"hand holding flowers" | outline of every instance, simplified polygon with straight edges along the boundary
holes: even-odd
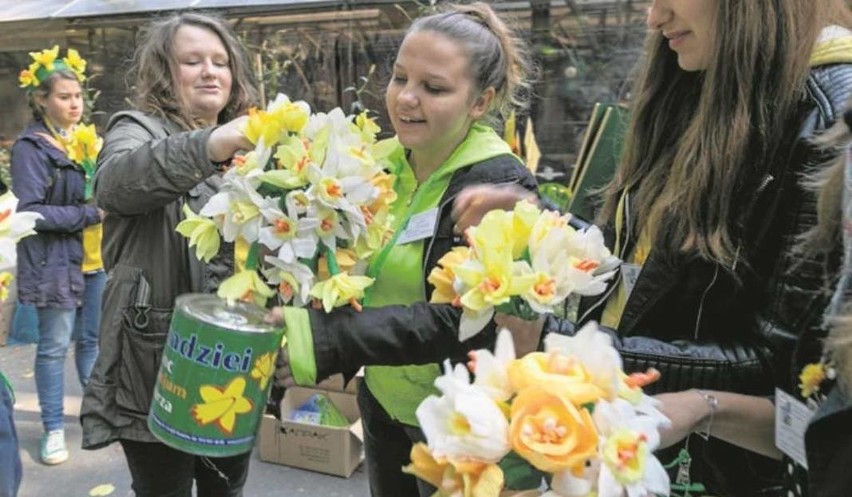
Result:
[[[428,442],[414,446],[411,453],[412,463],[404,469],[437,487],[439,496],[462,495],[497,497],[503,489],[530,490],[530,495],[553,497],[607,497],[669,495],[669,482],[667,474],[652,453],[659,443],[659,428],[668,424],[654,400],[642,393],[643,375],[628,376],[621,370],[621,360],[608,335],[589,324],[572,337],[549,336],[546,341],[546,352],[536,352],[516,360],[509,332],[502,330],[495,351],[480,350],[474,353],[476,376],[472,383],[465,367],[446,364],[446,373],[434,382],[443,396],[430,396],[418,406],[417,415]]]
[[[337,108],[328,113],[312,113],[305,102],[291,102],[287,96],[279,95],[265,110],[253,109],[243,123],[242,133],[255,147],[245,155],[234,159],[233,166],[224,175],[222,189],[197,213],[185,211],[185,220],[176,227],[196,248],[197,257],[208,261],[218,252],[219,236],[229,242],[241,239],[251,244],[245,269],[220,285],[219,294],[222,298],[252,300],[261,305],[277,293],[285,304],[303,305],[312,301],[328,311],[335,307],[350,304],[356,306],[373,280],[365,276],[366,259],[381,247],[390,237],[389,204],[394,200],[392,177],[384,171],[384,160],[391,148],[376,139],[379,128],[364,114],[351,118]]]
[[[469,247],[457,247],[441,259],[429,277],[429,282],[436,287],[430,302],[454,304],[463,308],[459,339],[465,341],[480,332],[498,311],[532,320],[539,315],[551,312],[571,294],[594,295],[605,291],[605,283],[614,273],[619,261],[605,247],[602,234],[593,226],[582,232],[568,225],[569,218],[552,211],[542,210],[527,201],[519,201],[512,211],[494,210],[487,213],[479,224],[465,231]]]

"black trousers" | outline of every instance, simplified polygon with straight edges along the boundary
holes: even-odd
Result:
[[[176,450],[161,443],[151,443],[121,440],[122,445],[133,481],[132,487],[137,497],[192,497],[193,480],[195,481],[198,497],[242,497],[244,485],[247,477],[251,452],[235,456],[222,458],[210,458],[197,456]]]
[[[425,436],[419,428],[404,424],[392,419],[369,390],[365,381],[359,384],[358,401],[362,422],[364,439],[365,459],[371,495],[373,497],[431,497],[437,489],[411,475],[402,472],[402,467],[410,464],[410,452],[413,445],[418,442],[425,442]]]

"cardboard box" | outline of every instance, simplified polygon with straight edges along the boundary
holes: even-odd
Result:
[[[292,466],[338,476],[349,477],[363,460],[362,442],[363,436],[359,412],[355,395],[349,393],[317,390],[313,388],[293,387],[288,388],[281,403],[281,421],[270,415],[264,415],[261,421],[259,438],[260,442],[260,457],[263,461]],[[350,422],[349,427],[330,427],[292,421],[289,420],[290,413],[306,402],[313,393],[324,393],[347,418]]]

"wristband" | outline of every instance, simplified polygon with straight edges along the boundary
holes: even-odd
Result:
[[[695,389],[695,392],[703,398],[708,405],[709,413],[708,421],[707,422],[703,429],[697,429],[693,431],[705,440],[709,440],[711,434],[711,430],[715,415],[718,405],[718,401],[717,397],[702,390]]]

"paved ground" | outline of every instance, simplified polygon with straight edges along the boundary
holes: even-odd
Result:
[[[34,344],[0,347],[0,367],[9,377],[16,391],[15,419],[21,445],[20,449],[24,470],[24,477],[19,497],[59,496],[64,497],[86,497],[94,487],[104,484],[113,485],[115,489],[110,495],[116,497],[129,497],[133,495],[130,489],[130,479],[120,447],[116,444],[97,451],[84,451],[80,448],[81,432],[78,417],[82,392],[76,379],[71,352],[66,363],[66,434],[70,451],[70,461],[58,466],[50,467],[40,464],[38,456],[38,440],[41,433],[41,425],[33,375]],[[325,475],[259,461],[256,449],[252,457],[248,484],[245,491],[246,497],[267,496],[355,497],[364,497],[369,495],[363,465],[348,479]]]

